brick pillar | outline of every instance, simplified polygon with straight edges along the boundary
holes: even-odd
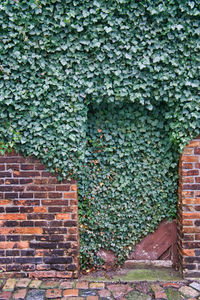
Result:
[[[79,267],[78,262],[79,247],[78,230],[78,214],[77,191],[76,181],[70,181],[66,180],[58,184],[56,176],[45,171],[45,166],[33,158],[25,158],[13,152],[4,156],[0,156],[0,271],[1,269],[0,277],[7,276],[23,277],[25,276],[41,278],[47,277],[62,278],[74,278],[78,276],[78,271]]]
[[[200,136],[193,140],[186,146],[180,159],[179,168],[179,177],[180,181],[179,186],[178,217],[178,247],[179,261],[183,274],[184,278],[200,278]]]

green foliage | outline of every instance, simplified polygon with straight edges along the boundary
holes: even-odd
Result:
[[[2,144],[15,143],[15,148],[25,155],[34,155],[45,163],[50,171],[58,171],[60,179],[67,176],[73,176],[79,180],[81,239],[81,252],[83,266],[100,263],[94,254],[101,248],[111,249],[118,255],[119,261],[123,260],[136,242],[155,228],[162,218],[173,217],[176,211],[177,173],[178,153],[190,139],[199,134],[200,125],[199,110],[199,94],[200,6],[199,1],[173,0],[166,1],[134,0],[84,0],[2,0],[0,4],[0,140]]]

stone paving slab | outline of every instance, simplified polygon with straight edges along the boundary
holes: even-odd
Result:
[[[200,300],[200,282],[188,280],[164,282],[152,282],[146,281],[138,283],[139,282],[119,282],[121,281],[113,282],[103,282],[75,280],[59,280],[55,279],[50,281],[46,280],[33,280],[25,278],[26,279],[8,279],[2,280],[0,291],[0,300],[76,300],[107,300],[111,299],[115,300],[165,300]]]

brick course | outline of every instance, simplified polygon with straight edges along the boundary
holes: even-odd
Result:
[[[70,181],[66,180],[61,183],[58,182],[56,176],[46,171],[44,166],[37,160],[31,157],[25,158],[13,152],[0,157],[0,262],[0,277],[6,276],[13,277],[38,277],[77,278],[79,268],[78,259],[79,247],[78,228],[78,214],[77,191],[76,181],[72,180]]]
[[[179,261],[183,274],[184,278],[200,278],[200,208],[200,169],[200,135],[199,137],[190,142],[185,148],[179,162],[179,190],[178,213],[178,247]]]

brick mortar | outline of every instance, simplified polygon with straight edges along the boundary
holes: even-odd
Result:
[[[56,176],[46,171],[44,166],[37,160],[31,157],[25,158],[19,154],[13,153],[0,156],[0,261],[0,277],[23,277],[27,276],[41,278],[55,277],[60,278],[74,278],[78,277],[79,265],[78,257],[79,251],[78,214],[77,185],[75,180],[65,180],[59,184]]]

